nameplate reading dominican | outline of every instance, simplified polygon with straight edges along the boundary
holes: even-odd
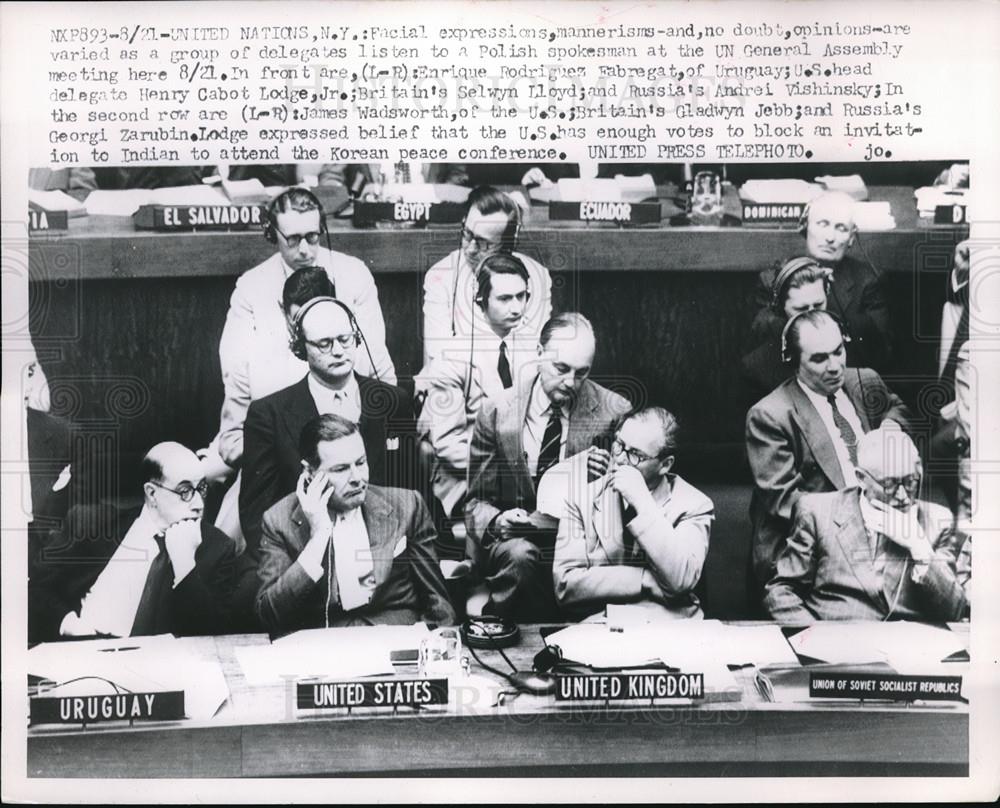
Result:
[[[29,232],[42,232],[56,230],[66,230],[68,226],[68,216],[67,211],[48,211],[40,209],[29,208],[28,215],[28,226]]]
[[[30,724],[85,724],[114,721],[171,721],[185,718],[184,691],[161,691],[78,696],[46,697],[42,696],[30,698]]]
[[[810,675],[809,692],[810,698],[838,698],[860,700],[881,700],[904,701],[922,700],[965,701],[961,694],[962,676],[906,675],[888,674],[850,673],[828,674],[814,673]]]
[[[600,674],[566,674],[557,676],[556,701],[618,701],[675,698],[704,699],[704,678],[702,673],[683,673],[663,671],[656,672]]]
[[[448,704],[448,680],[443,678],[436,679],[416,678],[386,678],[373,679],[296,683],[297,706],[298,710],[338,709],[362,707],[417,707]]]
[[[136,228],[157,231],[177,231],[210,230],[241,231],[260,229],[264,218],[264,207],[259,205],[198,205],[186,206],[142,205],[132,217]]]
[[[592,201],[574,202],[554,201],[549,204],[549,220],[556,220],[590,222],[607,222],[624,225],[658,224],[661,219],[660,203],[634,203],[611,201]]]
[[[352,223],[358,227],[370,227],[382,222],[425,224],[454,224],[462,221],[465,214],[465,206],[449,202],[436,203],[426,202],[360,202],[355,202]]]
[[[967,221],[966,205],[939,205],[935,207],[934,220],[935,224],[955,225],[960,224],[965,224]]]
[[[798,203],[760,203],[742,202],[742,221],[744,225],[775,225],[796,224],[800,221],[805,209],[805,205]]]

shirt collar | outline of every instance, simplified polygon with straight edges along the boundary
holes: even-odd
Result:
[[[801,389],[814,405],[821,402],[829,406],[828,397],[815,392],[807,386],[796,376],[796,382]],[[841,386],[833,395],[837,398],[842,393],[843,389]]]
[[[307,377],[307,382],[310,392],[314,399],[318,398],[332,400],[339,394],[343,394],[346,401],[354,401],[358,400],[358,385],[355,373],[350,375],[346,384],[340,391],[336,391],[324,385],[314,378],[313,374],[310,372]]]
[[[144,506],[137,517],[127,531],[122,544],[134,548],[141,548],[155,544],[154,535],[161,530],[157,526],[148,508]]]
[[[547,417],[550,413],[552,406],[552,402],[545,393],[540,380],[540,376],[536,374],[532,389],[531,398],[529,404],[529,413]],[[568,418],[572,410],[572,404],[560,405],[561,417]]]

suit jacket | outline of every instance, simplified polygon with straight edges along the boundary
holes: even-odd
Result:
[[[83,598],[90,590],[139,514],[139,510],[119,512],[111,505],[76,506],[68,513],[63,530],[52,531],[30,568],[29,589],[29,642],[60,640],[59,630],[63,619],[71,611],[79,613]],[[201,524],[202,541],[195,554],[195,567],[170,593],[168,615],[157,631],[181,635],[224,634],[229,630],[233,592],[235,585],[235,553],[232,540],[204,520]]]
[[[920,584],[911,579],[913,563],[908,552],[883,536],[879,536],[876,552],[886,560],[881,582],[875,570],[873,549],[865,527],[859,501],[861,494],[856,488],[841,491],[803,496],[797,503],[793,532],[777,561],[777,571],[767,587],[766,605],[773,619],[788,624],[807,624],[819,620],[882,620],[887,617],[929,621],[956,621],[962,618],[968,602],[955,573],[956,548],[962,535],[955,532],[951,513],[939,505],[918,501],[918,518],[936,551]]]
[[[467,551],[474,561],[478,561],[482,540],[492,520],[505,509],[520,508],[533,512],[536,502],[536,489],[528,468],[523,447],[523,430],[533,385],[508,389],[500,396],[484,403],[477,417],[470,450],[470,483],[465,515],[468,539]],[[570,416],[565,454],[567,458],[589,448],[596,438],[611,435],[616,419],[630,409],[630,404],[625,398],[588,379],[580,387]]]
[[[764,397],[790,376],[793,372],[790,366],[780,361],[780,340],[774,337],[756,347],[753,351],[743,356],[740,362],[740,372],[746,394],[746,399],[748,408]]]
[[[305,424],[319,415],[308,386],[308,374],[295,384],[251,404],[244,429],[245,439],[243,476],[239,498],[240,521],[249,553],[255,557],[260,543],[261,523],[264,513],[284,496],[294,491],[301,472],[301,457],[298,449],[301,432]],[[367,453],[370,482],[377,485],[391,485],[422,490],[416,457],[414,413],[409,397],[399,388],[361,376],[356,376],[360,391],[362,414],[358,425]]]
[[[709,544],[709,534],[714,515],[714,506],[710,499],[681,478],[671,474],[661,486],[666,486],[670,497],[661,504],[659,513],[638,515],[626,527],[622,521],[622,498],[612,487],[609,475],[588,484],[584,498],[572,497],[560,522],[553,566],[554,591],[561,608],[584,615],[600,610],[608,603],[632,603],[644,600],[643,577],[647,572],[658,590],[651,599],[678,617],[694,617],[702,615],[694,589],[700,579]],[[637,553],[631,558],[626,557],[624,538],[626,529],[634,536]]]
[[[328,581],[333,586],[329,594],[329,626],[411,624],[422,621],[446,625],[456,622],[433,546],[435,534],[426,506],[416,492],[400,489],[369,486],[365,500],[361,507],[371,546],[375,587],[373,598],[368,605],[345,613],[340,605],[335,568],[319,582],[314,581],[297,560],[310,538],[309,525],[294,493],[285,497],[265,514],[258,572],[260,581],[256,610],[263,625],[274,634],[282,634],[301,629],[325,626],[324,612],[328,601]]]
[[[751,409],[746,420],[747,450],[754,482],[750,511],[753,533],[753,567],[761,586],[772,577],[775,561],[790,530],[792,509],[801,493],[833,491],[853,485],[855,480],[845,480],[833,443],[820,416],[795,379],[790,377]],[[866,432],[876,428],[887,418],[905,426],[910,422],[910,412],[898,397],[890,391],[878,374],[869,369],[849,368],[845,377],[844,391],[851,401]]]
[[[892,359],[892,333],[882,277],[872,265],[847,255],[840,263],[830,266],[834,273],[834,279],[827,302],[827,309],[838,316],[844,323],[851,336],[851,341],[847,348],[849,365],[859,367],[869,367],[884,371]],[[780,265],[763,270],[759,276],[755,296],[759,311],[752,325],[753,336],[759,340],[768,339],[775,331],[775,324],[779,334],[783,323],[770,308],[771,289]]]

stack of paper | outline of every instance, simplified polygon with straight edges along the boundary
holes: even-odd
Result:
[[[131,216],[143,205],[182,205],[227,206],[231,204],[221,187],[202,185],[193,185],[152,189],[138,189],[107,191],[98,190],[90,192],[86,201],[86,212],[91,215]]]
[[[70,218],[87,215],[87,210],[84,204],[60,190],[44,191],[29,189],[28,194],[29,205],[33,205],[47,212],[66,211]]]
[[[815,178],[815,182],[820,183],[827,191],[839,191],[847,194],[858,201],[863,201],[868,199],[868,190],[862,177],[856,173],[852,175],[842,176],[825,175]]]
[[[586,179],[564,178],[551,186],[530,188],[529,193],[533,200],[545,202],[559,201],[566,202],[626,202],[635,203],[657,195],[652,175],[646,174],[638,177],[631,177],[619,175],[612,179],[604,178],[590,178]]]
[[[740,197],[745,201],[765,204],[788,204],[792,203],[803,204],[807,203],[824,191],[821,185],[796,179],[781,179],[779,180],[750,180],[744,183],[739,192]]]
[[[272,198],[259,179],[252,179],[236,181],[225,179],[221,181],[221,186],[228,199],[234,204],[245,205],[265,204]]]
[[[921,217],[933,216],[937,206],[967,205],[966,198],[968,189],[952,189],[945,186],[927,186],[915,190],[914,194],[919,214]]]
[[[882,231],[895,229],[896,223],[891,211],[890,203],[886,200],[876,202],[858,202],[854,207],[854,219],[858,230],[864,232]]]
[[[939,663],[945,658],[966,649],[964,638],[948,630],[923,624],[904,621],[855,623],[837,622],[818,623],[792,636],[788,642],[799,655],[825,662],[840,664],[856,664],[876,662],[887,662],[899,671],[898,664],[905,669],[918,665]]]

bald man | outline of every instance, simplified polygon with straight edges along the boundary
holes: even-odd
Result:
[[[222,532],[201,520],[207,486],[198,457],[179,443],[167,442],[155,445],[143,459],[141,473],[143,504],[139,512],[119,513],[110,505],[78,506],[69,513],[63,530],[53,533],[31,567],[29,586],[29,640],[33,642],[104,636],[132,636],[171,633],[177,635],[220,634],[228,630],[235,577],[233,543]]]
[[[956,576],[956,556],[965,538],[954,529],[951,514],[941,506],[918,500],[923,469],[914,442],[900,430],[879,429],[868,433],[857,442],[857,486],[830,493],[804,495],[797,503],[793,532],[778,559],[776,573],[767,587],[766,605],[772,618],[786,624],[807,624],[819,620],[892,620],[959,621],[967,609],[966,595]]]
[[[842,320],[851,336],[851,342],[848,348],[848,364],[852,367],[866,367],[883,371],[891,360],[891,327],[881,274],[867,261],[863,261],[847,254],[858,238],[854,215],[855,201],[845,193],[830,191],[818,196],[808,205],[804,232],[806,254],[832,273],[825,307]],[[771,307],[774,280],[781,263],[760,273],[756,295],[759,310],[752,327],[755,338],[764,341],[779,332],[783,324]]]

